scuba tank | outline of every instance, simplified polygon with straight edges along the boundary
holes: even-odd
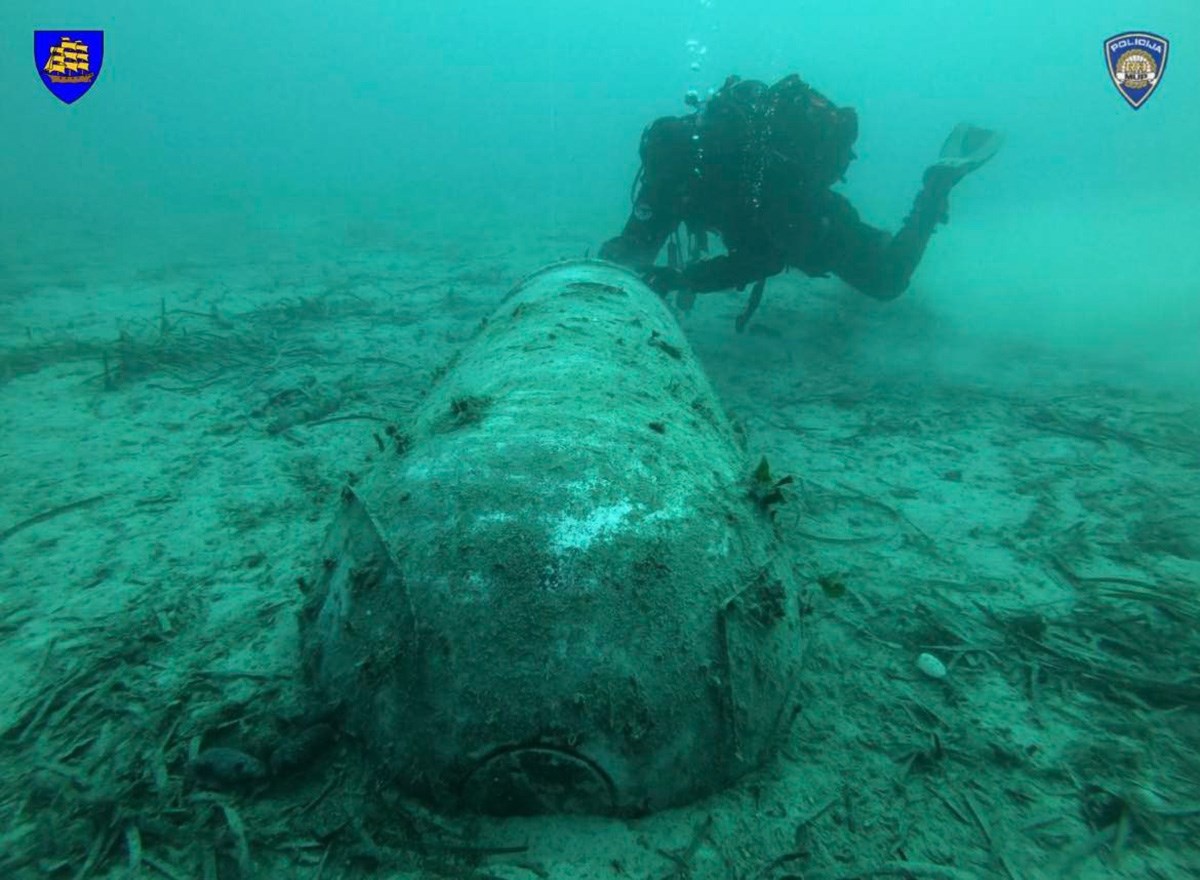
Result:
[[[841,180],[854,156],[853,146],[858,134],[857,113],[851,108],[839,107],[796,75],[792,74],[768,87],[764,82],[730,76],[719,90],[702,106],[701,143],[707,166],[739,167],[745,197],[752,205],[761,200],[764,189],[780,186],[824,189]]]

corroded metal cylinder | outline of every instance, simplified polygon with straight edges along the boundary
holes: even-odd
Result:
[[[314,687],[345,702],[345,722],[392,784],[442,806],[500,813],[563,811],[635,814],[682,803],[721,788],[766,758],[789,718],[801,647],[800,614],[788,569],[777,564],[776,532],[761,498],[754,498],[747,456],[668,307],[629,270],[596,260],[549,265],[517,285],[440,378],[394,445],[343,499],[322,551],[302,624],[306,665]]]

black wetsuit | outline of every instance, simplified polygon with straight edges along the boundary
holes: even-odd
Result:
[[[811,276],[836,275],[865,294],[882,299],[895,298],[906,288],[937,223],[944,222],[950,183],[930,173],[899,233],[892,235],[866,224],[846,198],[830,189],[853,157],[850,147],[858,129],[852,110],[836,110],[852,129],[837,147],[812,148],[801,141],[822,134],[816,126],[790,140],[763,134],[766,125],[782,128],[782,113],[766,98],[776,87],[731,78],[730,82],[751,93],[749,113],[715,115],[707,109],[689,116],[660,118],[645,130],[640,147],[642,169],[632,212],[621,234],[605,243],[599,255],[647,273],[651,285],[664,292],[675,289],[697,293],[738,288],[793,267]],[[660,249],[682,222],[692,233],[717,232],[728,254],[696,261],[678,271],[653,268]],[[832,158],[830,152],[845,151]]]

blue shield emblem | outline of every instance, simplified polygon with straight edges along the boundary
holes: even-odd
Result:
[[[1139,109],[1156,89],[1162,80],[1168,56],[1169,42],[1166,38],[1147,32],[1127,32],[1111,37],[1105,41],[1105,54],[1110,77],[1120,93],[1134,110]]]
[[[77,100],[91,88],[101,68],[103,59],[103,30],[40,30],[34,32],[34,45],[35,59],[41,78],[50,92],[65,103],[70,104]]]

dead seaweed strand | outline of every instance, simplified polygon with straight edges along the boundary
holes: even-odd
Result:
[[[1087,585],[1101,585],[1112,584],[1128,588],[1124,591],[1106,590],[1103,594],[1111,598],[1123,598],[1157,602],[1165,597],[1171,598],[1177,604],[1177,611],[1191,618],[1200,617],[1200,603],[1192,597],[1191,590],[1182,585],[1164,585],[1122,576],[1083,576],[1070,569],[1062,560],[1052,555],[1049,560],[1053,568],[1063,576],[1073,587],[1080,588]]]
[[[1041,431],[1093,442],[1105,448],[1109,441],[1118,442],[1135,451],[1142,452],[1146,447],[1178,453],[1191,454],[1195,449],[1187,444],[1163,443],[1106,423],[1099,414],[1090,418],[1069,418],[1054,410],[1040,407],[1025,417],[1026,425]]]
[[[318,805],[337,787],[345,781],[345,771],[344,769],[328,780],[317,794],[306,802],[291,809],[298,815],[302,815],[308,813]]]
[[[989,822],[985,819],[985,814],[971,795],[968,788],[963,788],[962,793],[963,799],[986,843],[989,852],[995,859],[999,861],[1007,876],[1012,880],[1017,880],[1017,877],[1004,853],[998,847]]]
[[[170,880],[189,880],[189,876],[169,863],[161,859],[145,853],[143,857],[144,864],[162,874]]]
[[[104,493],[72,502],[59,506],[30,517],[0,532],[0,544],[14,535],[30,527],[50,520],[70,512],[92,506],[110,497],[114,493]]]
[[[870,878],[886,876],[923,877],[933,880],[977,880],[977,875],[950,866],[919,862],[899,861],[881,864],[843,874],[823,874],[819,873],[805,876],[805,880],[866,880]]]
[[[253,867],[245,825],[240,815],[233,806],[223,801],[217,800],[217,805],[222,813],[228,828],[233,838],[235,858],[241,877],[252,877]]]
[[[893,519],[906,525],[922,539],[930,553],[936,557],[940,555],[937,550],[936,544],[928,534],[914,523],[910,518],[901,511],[839,480],[836,484],[845,491],[850,493],[863,503],[877,508],[889,514]]]
[[[126,827],[124,833],[129,862],[128,869],[130,876],[136,876],[141,870],[143,859],[143,851],[141,837],[137,824],[131,822]]]
[[[314,427],[338,422],[351,421],[373,421],[382,423],[386,423],[392,420],[383,417],[365,414],[349,414],[345,415],[323,418],[319,418],[309,421],[299,421],[293,426]]]
[[[324,872],[331,850],[331,845],[326,845],[316,869],[313,880],[322,880]]]
[[[704,820],[695,826],[688,844],[680,850],[674,852],[656,848],[655,853],[676,864],[675,869],[664,876],[662,880],[671,880],[671,878],[689,878],[692,872],[691,863],[700,847],[705,840],[709,839],[714,822],[714,817],[710,813]]]
[[[86,687],[82,688],[68,700],[58,712],[45,723],[48,728],[59,728],[79,709],[96,698],[102,698],[115,683],[112,677],[101,678],[101,679]],[[77,728],[84,725],[76,725]]]
[[[806,834],[810,825],[818,819],[844,797],[839,793],[828,798],[799,819],[796,823],[793,833],[793,839],[798,846],[796,850],[787,852],[773,858],[757,870],[753,876],[759,880],[765,877],[777,868],[790,862],[805,859],[811,856],[811,852],[798,847]]]
[[[85,880],[101,863],[107,856],[121,834],[118,830],[108,827],[98,832],[95,836],[86,858],[79,870],[74,876],[74,880]]]
[[[15,737],[18,743],[25,743],[33,736],[42,721],[57,704],[59,700],[68,689],[77,685],[85,678],[88,670],[80,667],[74,667],[56,682],[38,692],[30,701],[29,706],[10,727],[0,734],[0,738],[8,738]]]
[[[932,784],[927,781],[926,784],[927,790],[937,798],[947,809],[954,817],[964,825],[970,827],[972,824],[971,820],[945,795]]]
[[[1019,638],[1034,649],[1066,662],[1071,669],[1082,677],[1110,690],[1116,685],[1126,688],[1136,696],[1159,701],[1165,699],[1190,704],[1200,704],[1200,675],[1193,674],[1174,679],[1149,674],[1134,666],[1105,656],[1069,639],[1061,632],[1038,640],[1022,634]]]
[[[888,539],[891,535],[881,534],[875,534],[860,536],[835,536],[814,534],[796,528],[788,529],[795,536],[820,543],[841,544],[852,544],[869,543]]]

